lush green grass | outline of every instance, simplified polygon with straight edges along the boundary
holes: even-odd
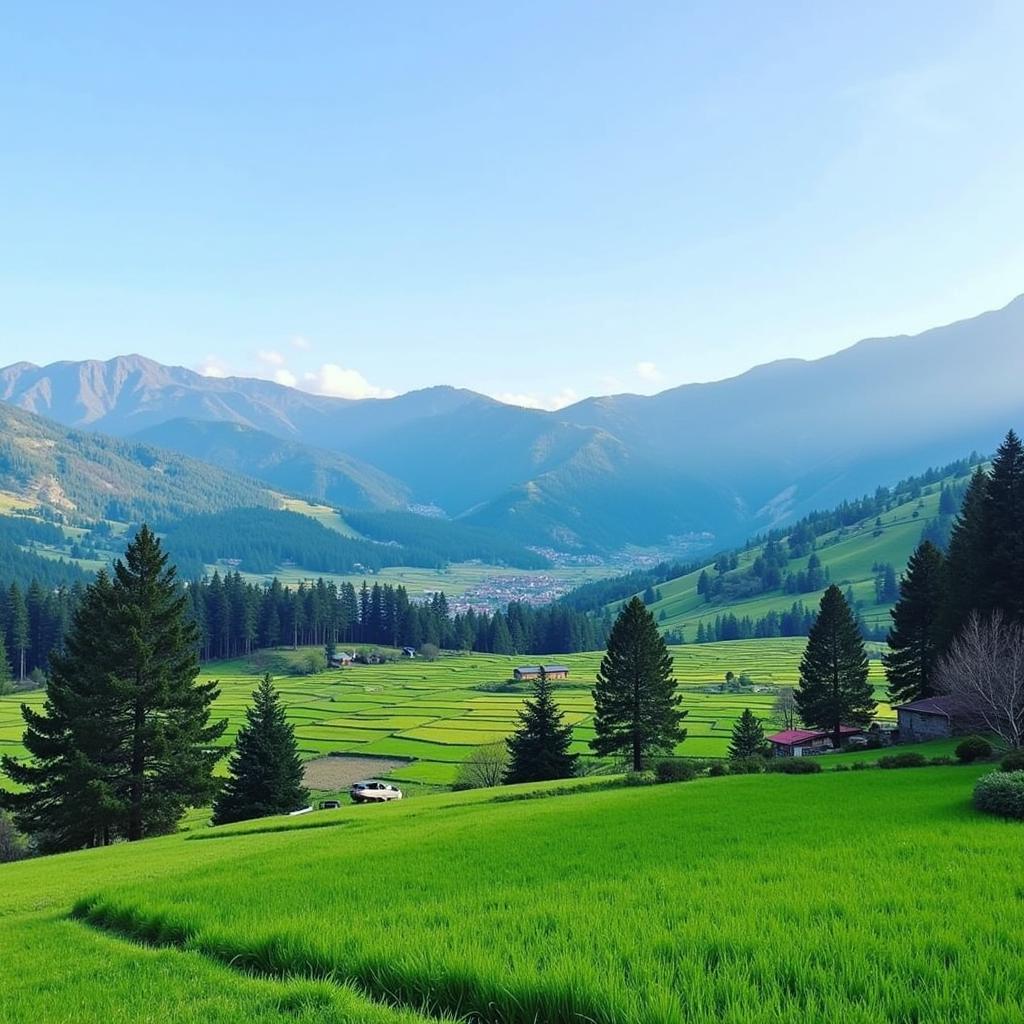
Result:
[[[400,1017],[370,1000],[508,1024],[589,1020],[602,1024],[797,1022],[1016,1022],[1024,1016],[1024,987],[1019,968],[1024,926],[1019,869],[1022,826],[977,814],[969,805],[970,787],[984,768],[935,768],[900,772],[827,773],[811,777],[737,777],[638,789],[595,790],[557,798],[495,802],[493,791],[437,796],[386,807],[356,808],[230,827],[218,842],[192,842],[182,836],[0,868],[5,1020],[231,1021],[256,1020],[390,1021]],[[64,917],[77,903],[78,921]]]
[[[525,693],[487,693],[474,688],[507,680],[522,657],[468,654],[447,656],[433,662],[404,660],[381,666],[358,666],[308,677],[278,676],[275,681],[286,704],[304,759],[334,753],[408,757],[417,762],[390,773],[396,780],[444,785],[454,780],[458,765],[476,746],[511,733]],[[795,684],[805,640],[800,638],[733,642],[673,648],[676,674],[681,686],[688,736],[676,753],[691,757],[725,757],[733,725],[746,706],[767,720],[774,698],[772,694],[704,694],[694,687],[722,681],[726,672],[747,673],[758,683]],[[269,664],[277,673],[302,660],[302,651],[207,665],[201,678],[218,680],[222,691],[215,711],[229,719],[228,741],[242,722],[260,674]],[[558,657],[571,668],[568,683],[557,691],[558,700],[575,730],[574,751],[589,756],[593,708],[590,692],[602,654],[598,652]],[[0,752],[18,753],[23,729],[18,705],[22,700],[37,708],[42,702],[42,693],[0,698]],[[871,661],[871,672],[881,700],[884,681],[879,661]],[[891,718],[892,711],[884,702],[879,709],[880,717]]]

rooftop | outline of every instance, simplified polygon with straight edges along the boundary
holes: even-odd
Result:
[[[794,745],[815,739],[827,738],[833,735],[831,731],[796,729],[788,729],[767,737],[770,742],[785,745]],[[840,726],[839,731],[841,735],[848,735],[860,733],[862,729],[850,726]]]
[[[905,704],[894,705],[894,710],[902,710],[926,714],[938,715],[949,717],[960,709],[958,699],[949,695],[938,696],[925,698]]]

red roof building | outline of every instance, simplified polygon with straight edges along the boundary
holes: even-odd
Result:
[[[807,754],[820,753],[834,748],[832,732],[801,729],[789,729],[766,737],[771,744],[774,756],[803,756]],[[845,738],[863,734],[863,730],[857,727],[847,726],[840,726],[840,736]]]

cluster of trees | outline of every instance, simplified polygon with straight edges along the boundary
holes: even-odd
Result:
[[[187,806],[203,806],[214,794],[212,771],[222,752],[217,745],[228,722],[210,722],[210,707],[219,692],[215,683],[198,684],[198,635],[188,612],[188,603],[154,535],[143,526],[110,576],[102,571],[84,593],[74,613],[63,652],[52,654],[46,702],[41,712],[22,706],[26,727],[23,741],[31,759],[2,758],[2,770],[21,790],[0,792],[0,806],[13,812],[18,829],[33,836],[41,853],[107,844],[119,839],[132,841],[174,830]]]
[[[41,682],[42,674],[48,670],[51,654],[62,649],[68,625],[85,591],[84,584],[51,588],[34,578],[25,590],[15,581],[0,584],[0,693],[12,682],[24,684],[30,680]]]
[[[388,511],[382,512],[345,509],[344,516],[346,522],[365,537],[384,543],[397,544],[432,558],[436,564],[474,560],[526,569],[550,568],[550,559],[507,538],[501,531],[408,512]]]
[[[915,551],[900,582],[898,600],[892,612],[893,622],[884,659],[892,700],[906,701],[969,688],[968,656],[964,648],[973,646],[975,660],[980,659],[988,643],[993,655],[1013,649],[1015,630],[1024,625],[1024,447],[1015,433],[1010,431],[994,458],[989,473],[979,467],[972,476],[953,526],[946,555],[927,539]],[[1012,666],[1006,665],[1002,674],[1006,680],[1013,676]]]
[[[818,612],[798,600],[787,610],[781,612],[772,610],[756,619],[749,616],[738,617],[732,613],[717,614],[714,620],[699,622],[695,635],[695,643],[710,643],[725,640],[807,636]],[[858,626],[865,640],[885,640],[886,633],[884,629],[871,627],[857,614]],[[851,609],[856,607],[849,587],[844,596]]]

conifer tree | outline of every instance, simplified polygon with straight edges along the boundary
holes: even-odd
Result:
[[[4,638],[4,631],[0,628],[0,695],[7,694],[10,690],[10,685],[12,676]]]
[[[685,730],[679,727],[685,713],[678,710],[680,698],[675,692],[675,681],[672,675],[673,660],[650,612],[638,597],[634,597],[625,606],[612,628],[593,692],[595,701],[594,736],[590,744],[597,754],[604,756],[615,753],[627,755],[634,771],[641,770],[646,756],[653,752],[669,751],[685,738]]]
[[[554,701],[551,683],[542,667],[534,684],[532,699],[528,700],[519,714],[517,729],[507,740],[509,760],[505,775],[506,783],[518,783],[566,778],[573,776],[577,757],[568,751],[572,740],[572,726],[565,723],[563,714]]]
[[[308,792],[302,783],[303,772],[292,725],[286,720],[284,708],[268,674],[253,693],[253,703],[246,711],[247,723],[239,730],[233,754],[229,762],[229,776],[214,804],[213,821],[216,825],[289,812],[303,806],[308,798]]]
[[[841,725],[867,726],[876,708],[872,687],[868,681],[868,664],[863,641],[852,612],[837,585],[833,584],[825,592],[821,601],[818,615],[809,633],[807,645],[800,666],[800,679],[795,698],[801,717],[805,724],[831,733],[836,746],[841,741]]]
[[[729,759],[740,759],[758,755],[763,752],[765,741],[763,726],[760,721],[747,707],[734,725],[729,751]]]
[[[981,608],[988,612],[999,610],[1012,622],[1024,623],[1024,446],[1014,431],[1010,430],[994,457],[985,490],[984,503],[985,572]]]
[[[952,527],[945,566],[945,598],[940,627],[943,651],[948,650],[972,612],[981,607],[986,557],[985,518],[985,496],[988,480],[983,468],[978,467],[969,482],[959,513]]]
[[[887,639],[888,647],[882,658],[889,684],[888,689],[891,702],[897,703],[912,701],[934,695],[934,675],[942,649],[941,618],[945,593],[946,574],[943,554],[927,539],[913,553],[900,583],[899,598],[891,613],[893,624]]]
[[[198,636],[174,570],[153,533],[144,525],[116,564],[113,579],[101,572],[77,609],[63,654],[54,655],[42,714],[23,706],[26,730],[23,742],[34,760],[27,764],[5,756],[2,769],[25,791],[3,794],[3,803],[15,811],[20,830],[38,835],[45,849],[58,850],[105,843],[120,837],[131,841],[173,830],[187,806],[202,806],[213,794],[212,768],[221,755],[214,744],[226,727],[226,721],[209,724],[210,705],[219,693],[215,683],[196,685]]]
[[[25,600],[17,583],[12,583],[9,590],[7,602],[8,606],[7,614],[10,655],[19,681],[23,681],[26,673],[26,652],[28,644],[28,615]]]

